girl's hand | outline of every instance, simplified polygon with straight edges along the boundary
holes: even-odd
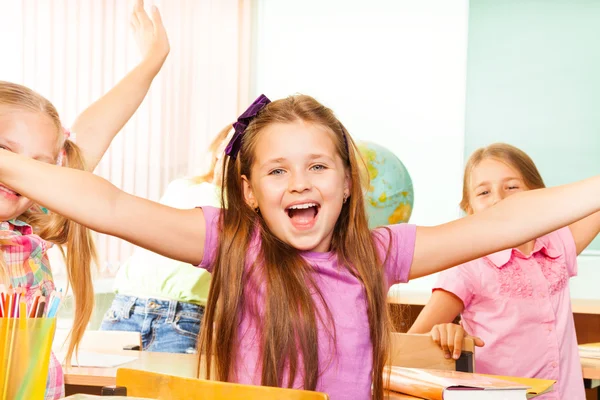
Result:
[[[143,0],[136,0],[131,19],[131,25],[136,43],[143,57],[143,62],[147,63],[158,73],[170,51],[170,47],[168,37],[159,12],[156,6],[152,6],[151,19],[144,9],[144,4]]]
[[[154,6],[151,20],[144,9],[143,0],[136,0],[131,19],[131,24],[136,42],[144,59],[114,87],[80,114],[71,127],[71,131],[77,133],[77,143],[82,150],[88,171],[93,171],[107,150],[112,140],[136,111],[146,95],[153,80],[160,70],[170,50],[168,38],[158,10]]]
[[[434,326],[430,332],[432,338],[443,350],[447,359],[452,358],[456,360],[459,358],[462,350],[462,345],[464,337],[470,337],[465,331],[461,325],[450,323],[440,324]],[[478,337],[471,337],[474,341],[475,346],[482,347],[486,344]]]

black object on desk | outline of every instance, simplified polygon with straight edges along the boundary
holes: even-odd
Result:
[[[122,386],[103,386],[101,390],[101,396],[127,396],[127,388]]]

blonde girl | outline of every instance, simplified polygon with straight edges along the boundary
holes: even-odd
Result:
[[[569,278],[577,274],[576,258],[600,232],[600,213],[595,213],[558,230],[518,244],[513,248],[494,253],[443,272],[436,283],[432,297],[409,331],[419,333],[429,332],[446,352],[447,357],[460,355],[462,339],[467,333],[475,336],[475,343],[482,348],[477,351],[477,372],[501,375],[530,377],[557,380],[553,392],[539,397],[543,399],[585,399],[585,395],[570,300]],[[477,214],[522,192],[545,188],[544,182],[532,159],[518,148],[504,143],[498,143],[476,150],[470,157],[465,168],[461,208],[469,215]],[[556,208],[550,211],[534,210],[536,214],[561,212]],[[449,323],[461,314],[461,325]]]
[[[160,69],[169,51],[168,41],[157,10],[153,14],[151,21],[143,9],[143,3],[139,0],[133,14],[134,33],[144,53],[143,61],[114,88],[80,115],[72,127],[77,136],[63,129],[57,110],[48,100],[32,90],[21,85],[0,81],[0,148],[5,152],[19,155],[51,165],[59,165],[65,169],[93,170],[117,133],[141,103],[154,77]],[[55,243],[65,249],[68,280],[75,302],[74,318],[67,351],[67,360],[70,360],[86,328],[93,308],[94,298],[90,265],[95,257],[95,249],[88,229],[55,212],[42,208],[27,196],[4,185],[0,185],[0,222],[1,276],[4,284],[25,289],[29,302],[37,291],[47,297],[55,289],[46,251]],[[45,397],[50,400],[64,397],[64,383],[59,361],[52,355]]]

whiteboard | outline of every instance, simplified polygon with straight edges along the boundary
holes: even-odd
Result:
[[[468,49],[465,133],[465,159],[477,148],[496,142],[506,142],[521,148],[532,157],[548,186],[563,184],[600,174],[600,45],[600,2],[578,0],[547,2],[517,1],[472,0],[470,4]],[[596,239],[587,249],[600,251],[600,237]]]

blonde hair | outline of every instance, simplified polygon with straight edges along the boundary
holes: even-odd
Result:
[[[333,317],[312,274],[314,270],[300,255],[298,250],[280,240],[272,233],[259,213],[255,212],[244,200],[241,175],[250,177],[256,146],[262,131],[272,123],[291,123],[302,121],[319,125],[329,130],[351,181],[350,196],[343,206],[334,229],[331,248],[337,255],[340,265],[344,266],[362,283],[365,292],[373,356],[373,397],[380,400],[383,396],[383,368],[388,359],[391,326],[386,304],[387,289],[385,285],[382,263],[377,254],[374,238],[369,230],[362,191],[367,185],[365,170],[353,140],[333,112],[309,96],[298,95],[272,102],[262,109],[245,131],[240,151],[236,159],[226,158],[224,166],[222,196],[227,207],[221,211],[219,245],[212,275],[212,280],[199,343],[199,353],[205,356],[207,377],[213,376],[222,381],[230,381],[237,358],[237,346],[239,318],[244,309],[250,306],[244,295],[245,283],[256,273],[264,274],[261,281],[266,283],[264,319],[258,321],[262,371],[261,386],[282,386],[284,381],[284,365],[289,367],[288,386],[293,385],[297,372],[302,371],[304,389],[315,390],[320,374],[319,365],[317,321],[321,321],[326,326],[332,326]],[[261,236],[261,246],[256,265],[247,272],[245,265],[250,239],[255,232]],[[326,315],[318,315],[313,293],[325,307]],[[330,334],[336,343],[336,334],[334,329]],[[211,373],[213,358],[215,371]]]
[[[212,156],[212,159],[209,171],[205,174],[191,178],[192,182],[195,184],[199,184],[205,182],[210,182],[219,185],[222,183],[220,182],[213,182],[214,178],[214,172],[218,161],[219,151],[220,147],[222,143],[227,137],[228,133],[233,129],[231,123],[222,129],[213,140],[209,146],[209,150]]]
[[[465,167],[463,181],[463,194],[460,204],[460,208],[465,212],[470,212],[470,182],[473,169],[479,165],[484,159],[494,159],[502,162],[513,168],[520,173],[526,186],[529,190],[545,188],[545,184],[533,160],[523,151],[509,144],[503,143],[495,143],[486,147],[480,148],[473,152],[467,162]]]
[[[81,225],[73,222],[60,215],[52,213],[46,213],[39,205],[35,205],[17,218],[32,226],[34,233],[38,235],[43,239],[59,246],[65,260],[69,285],[73,292],[75,307],[73,326],[69,336],[69,342],[66,359],[70,362],[72,355],[76,350],[87,326],[94,306],[94,297],[92,281],[91,265],[96,259],[96,250],[89,230]],[[65,138],[57,110],[47,99],[30,89],[21,85],[0,81],[0,107],[4,106],[47,115],[54,124],[57,137],[55,156],[63,148],[65,153],[63,165],[70,168],[85,170],[84,160],[80,150],[76,144]],[[0,262],[6,275],[6,265],[2,254]]]

